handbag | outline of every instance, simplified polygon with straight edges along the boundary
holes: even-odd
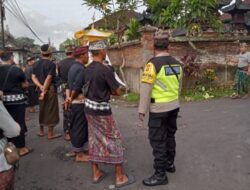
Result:
[[[3,152],[5,157],[8,164],[12,165],[16,165],[20,159],[20,156],[18,150],[14,144],[10,142],[9,141],[3,149]],[[0,141],[3,137],[4,138],[3,132],[4,131],[0,130]]]
[[[16,147],[12,142],[8,142],[6,146],[4,148],[4,154],[8,164],[12,165],[16,165],[19,161],[20,160],[20,156],[18,151]]]

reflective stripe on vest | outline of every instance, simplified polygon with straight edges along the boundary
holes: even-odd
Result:
[[[178,65],[171,65],[171,67],[168,65],[163,65],[159,73],[157,74],[155,83],[152,90],[151,97],[154,101],[156,103],[164,103],[171,102],[179,99],[179,89],[180,88],[179,84],[179,80],[178,80],[176,75],[175,74],[172,69],[176,70],[175,71],[177,75],[178,74],[179,79],[181,79],[183,72],[181,66],[177,64]]]

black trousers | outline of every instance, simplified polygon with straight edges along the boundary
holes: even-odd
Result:
[[[27,131],[27,127],[25,121],[25,111],[26,105],[24,104],[19,104],[15,105],[5,105],[6,108],[9,113],[15,121],[19,124],[21,129],[20,134],[19,136],[13,138],[9,138],[8,141],[13,143],[17,148],[24,148],[26,145],[25,138],[25,134]]]
[[[156,171],[160,171],[165,172],[166,169],[168,165],[174,163],[176,152],[176,147],[175,134],[177,130],[177,117],[179,110],[180,109],[175,109],[175,110],[163,113],[150,113],[149,118],[149,137],[150,143],[153,149],[154,163],[154,167]]]

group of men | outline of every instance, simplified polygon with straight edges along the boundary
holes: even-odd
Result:
[[[121,187],[135,183],[135,177],[124,172],[123,166],[124,158],[122,142],[122,136],[113,117],[110,102],[110,95],[120,95],[120,85],[115,78],[114,72],[110,67],[106,65],[106,44],[102,41],[98,41],[85,46],[75,48],[69,47],[66,50],[67,58],[59,63],[58,68],[58,74],[61,80],[61,84],[64,93],[64,136],[65,140],[70,140],[72,145],[72,152],[67,156],[75,156],[76,161],[90,161],[92,168],[92,183],[98,183],[107,175],[104,171],[100,169],[99,163],[111,164],[115,166],[115,177],[116,187]],[[150,108],[149,123],[149,137],[150,143],[153,149],[155,174],[149,178],[143,179],[143,184],[147,186],[163,185],[168,183],[166,172],[175,172],[175,167],[174,163],[175,155],[175,133],[177,129],[176,123],[177,115],[179,111],[179,97],[180,85],[182,77],[182,69],[180,63],[168,54],[168,36],[163,33],[156,34],[154,45],[156,55],[146,65],[142,76],[140,104],[139,107],[139,119],[143,122],[149,106]],[[48,139],[52,139],[62,136],[54,133],[54,128],[59,121],[58,102],[58,98],[56,92],[56,65],[50,60],[52,52],[48,44],[41,47],[42,58],[33,67],[32,79],[35,84],[40,90],[40,112],[39,117],[40,129],[38,135],[42,137],[45,135],[44,127],[48,126]],[[91,55],[92,61],[89,60],[89,52]]]

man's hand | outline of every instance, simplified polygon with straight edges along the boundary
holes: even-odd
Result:
[[[72,99],[71,98],[67,98],[64,103],[63,106],[64,104],[64,110],[67,111],[68,111],[69,108],[72,102]]]
[[[40,91],[43,92],[44,90],[44,86],[40,85],[42,86],[39,86]]]
[[[139,127],[144,127],[144,124],[145,114],[141,113],[139,113],[139,119],[137,125]]]
[[[143,113],[139,113],[139,120],[143,122],[145,118],[145,114]]]

